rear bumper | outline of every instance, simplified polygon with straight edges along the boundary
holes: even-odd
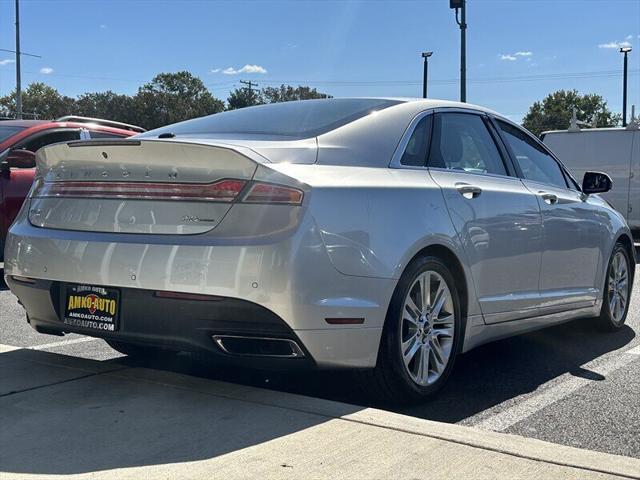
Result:
[[[72,331],[107,338],[107,332],[87,332],[63,325],[52,289],[61,282],[119,288],[123,293],[122,328],[116,336],[118,340],[157,345],[184,350],[203,350],[223,354],[211,338],[212,334],[235,334],[264,335],[296,339],[310,364],[322,368],[369,368],[375,365],[386,312],[396,280],[343,275],[331,263],[313,220],[306,216],[299,228],[283,239],[264,239],[262,243],[248,245],[242,239],[221,241],[201,235],[176,237],[152,235],[91,234],[33,227],[25,220],[14,223],[7,239],[5,270],[8,284],[24,305],[33,327],[41,329]],[[196,302],[192,305],[153,297],[154,291],[168,291],[225,297],[222,302]],[[325,319],[358,318],[363,320],[361,324],[335,325]],[[12,275],[36,279],[36,285],[17,284]],[[253,363],[263,366],[263,359],[257,356]],[[291,365],[299,359],[291,358],[284,361]]]
[[[219,297],[212,300],[194,300],[157,297],[154,291],[138,289],[120,289],[120,317],[117,332],[100,331],[64,324],[62,320],[64,306],[63,283],[37,279],[34,284],[19,282],[7,276],[7,283],[27,311],[29,324],[38,332],[53,334],[76,333],[128,343],[157,347],[168,350],[209,352],[223,362],[244,365],[255,364],[259,357],[260,365],[270,368],[301,368],[316,367],[315,361],[299,339],[286,323],[271,311],[253,303],[236,299]],[[214,339],[220,336],[228,336],[251,339],[276,339],[286,341],[300,348],[295,356],[265,354],[255,350],[255,355],[235,353],[229,353]]]

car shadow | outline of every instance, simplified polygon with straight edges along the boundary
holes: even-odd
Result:
[[[377,407],[426,419],[451,423],[459,422],[505,401],[534,391],[542,385],[566,373],[593,381],[602,381],[604,377],[581,366],[607,353],[622,348],[634,339],[636,333],[628,326],[614,333],[602,333],[594,328],[589,319],[580,319],[565,324],[484,345],[459,357],[454,370],[447,384],[433,399],[414,406],[387,405],[378,403],[369,397],[360,389],[352,371],[271,372],[243,369],[218,368],[193,362],[186,356],[165,361],[164,364],[142,362],[143,366],[166,369],[172,371],[205,378],[255,386],[365,406]],[[122,361],[131,365],[141,364],[125,357]]]

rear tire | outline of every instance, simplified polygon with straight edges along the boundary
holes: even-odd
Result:
[[[119,352],[135,359],[156,359],[169,357],[177,354],[179,352],[149,346],[145,346],[124,342],[109,340],[104,340],[110,347]]]
[[[444,386],[454,366],[455,361],[461,350],[464,336],[464,323],[462,318],[459,288],[452,273],[440,258],[432,256],[421,256],[412,261],[402,276],[394,292],[387,315],[375,370],[360,372],[362,384],[368,394],[385,403],[416,403],[428,399]]]
[[[617,243],[614,248],[607,266],[605,277],[603,296],[603,303],[600,315],[594,318],[594,322],[600,330],[609,332],[616,331],[622,328],[626,320],[630,299],[633,278],[629,255],[626,249],[621,243]]]

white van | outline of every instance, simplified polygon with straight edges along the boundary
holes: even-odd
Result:
[[[579,182],[582,180],[585,171],[599,171],[607,173],[613,181],[613,189],[602,195],[613,207],[625,216],[630,227],[635,230],[640,230],[640,129],[635,125],[625,128],[609,128],[575,129],[544,132],[541,137],[543,141],[557,156]]]

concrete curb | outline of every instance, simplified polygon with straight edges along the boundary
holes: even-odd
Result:
[[[475,428],[431,421],[371,408],[360,407],[338,402],[246,386],[195,378],[190,376],[148,369],[133,368],[111,372],[105,372],[104,375],[145,382],[246,402],[296,411],[332,419],[337,419],[417,435],[545,463],[627,478],[640,479],[640,459],[580,449],[507,434],[480,430]]]

